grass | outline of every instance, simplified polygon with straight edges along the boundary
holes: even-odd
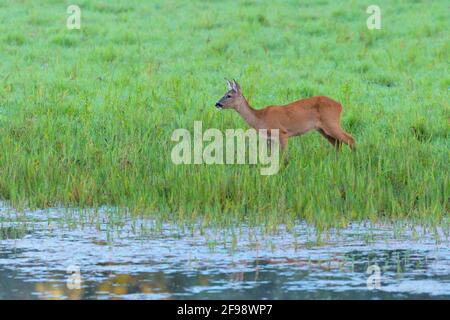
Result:
[[[358,220],[407,220],[435,225],[445,222],[449,211],[449,87],[449,17],[447,1],[378,1],[382,14],[382,30],[367,30],[366,2],[298,1],[187,1],[77,0],[82,12],[81,30],[67,30],[66,23],[68,2],[52,0],[5,0],[0,3],[0,198],[20,209],[58,206],[87,208],[108,205],[182,224],[189,220],[228,225],[243,222],[271,227],[284,223],[290,227],[301,218],[321,229]],[[357,139],[358,149],[354,155],[344,148],[339,161],[335,161],[333,150],[319,134],[313,133],[291,140],[289,148],[290,164],[274,176],[261,176],[254,166],[173,165],[170,158],[172,131],[177,128],[193,129],[194,120],[203,120],[203,128],[248,128],[242,119],[233,111],[216,112],[214,104],[225,91],[224,77],[237,78],[251,104],[257,108],[273,104],[281,104],[315,95],[328,95],[344,104],[343,127]]]

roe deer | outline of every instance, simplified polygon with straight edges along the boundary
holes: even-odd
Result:
[[[234,80],[232,81],[226,80],[228,85],[228,90],[225,94],[215,105],[217,108],[224,109],[232,108],[236,110],[248,124],[256,130],[263,129],[267,129],[269,134],[271,129],[279,129],[279,140],[284,159],[287,163],[287,154],[288,138],[295,136],[301,135],[313,129],[317,130],[324,137],[336,148],[336,158],[342,142],[348,145],[353,150],[355,141],[351,135],[347,133],[341,128],[340,121],[340,115],[342,111],[342,105],[338,102],[325,96],[317,96],[305,99],[295,101],[289,104],[280,106],[269,106],[258,110],[251,107],[242,93],[240,85]]]

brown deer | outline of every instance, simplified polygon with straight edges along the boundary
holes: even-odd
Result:
[[[271,129],[279,129],[279,141],[284,158],[287,163],[287,154],[288,138],[301,135],[311,130],[315,129],[331,143],[336,149],[336,158],[341,144],[344,143],[354,150],[355,141],[351,135],[347,133],[341,128],[340,121],[340,115],[342,111],[342,105],[338,102],[326,96],[317,96],[305,99],[295,101],[289,104],[280,106],[269,106],[259,110],[252,108],[243,95],[239,84],[235,80],[231,81],[227,80],[228,90],[225,94],[215,105],[217,108],[224,109],[234,108],[248,124],[256,130],[265,129],[270,133]]]

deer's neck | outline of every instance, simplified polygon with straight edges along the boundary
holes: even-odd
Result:
[[[260,124],[261,120],[258,115],[258,110],[252,108],[245,98],[243,96],[242,98],[243,100],[241,104],[237,107],[236,106],[236,110],[247,123],[252,127],[256,129],[260,128]]]

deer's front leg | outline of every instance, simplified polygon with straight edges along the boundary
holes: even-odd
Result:
[[[267,134],[265,138],[266,138],[267,148],[267,154],[270,155],[272,154],[272,149],[273,143],[272,139],[271,130],[269,130],[271,129],[267,130]]]
[[[284,160],[284,164],[287,165],[288,163],[288,138],[287,134],[283,133],[280,133],[279,139],[281,150],[282,159]]]

